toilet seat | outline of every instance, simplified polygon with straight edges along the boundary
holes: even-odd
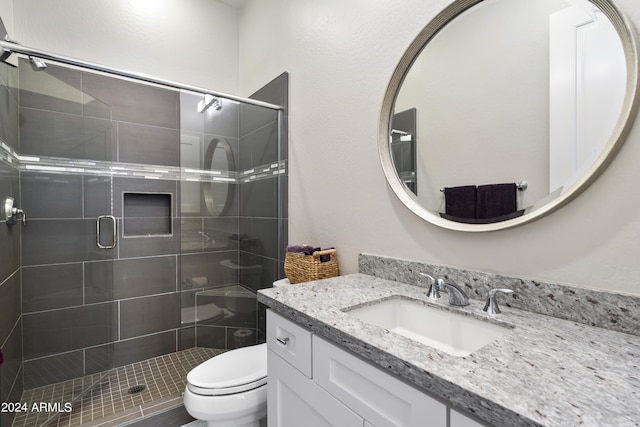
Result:
[[[233,394],[245,392],[262,386],[267,383],[267,344],[260,344],[229,351],[214,357],[192,369],[187,376],[187,388],[195,394],[212,396]]]
[[[187,388],[195,394],[207,396],[214,396],[236,394],[252,390],[262,386],[266,385],[267,381],[267,377],[265,377],[257,381],[232,387],[222,388],[207,388],[199,387],[189,383],[187,383]]]

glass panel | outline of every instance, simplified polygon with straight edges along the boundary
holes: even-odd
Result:
[[[117,304],[113,300],[113,260],[116,255],[117,231],[112,197],[113,189],[110,168],[115,152],[111,106],[82,90],[84,72],[50,63],[43,69],[32,67],[28,60],[20,59],[16,89],[19,118],[20,205],[27,217],[27,224],[22,229],[22,303],[24,392],[20,401],[43,405],[44,411],[30,411],[16,415],[15,423],[42,425],[77,405],[81,396],[103,381],[113,367],[114,343],[118,338]]]
[[[264,338],[259,330],[256,290],[271,286],[278,258],[279,238],[279,196],[278,178],[282,168],[279,158],[278,111],[182,90],[181,95],[181,220],[182,231],[181,250],[182,325],[185,336],[193,337],[188,343],[199,349],[227,350],[263,342]]]
[[[236,269],[227,267],[237,265],[238,252],[233,237],[238,235],[239,221],[238,213],[239,199],[237,176],[239,106],[237,102],[182,90],[180,100],[181,122],[180,137],[182,178],[180,182],[181,194],[180,210],[182,231],[180,285],[182,292],[182,336],[189,337],[182,345],[194,347],[194,351],[205,354],[227,350],[227,330],[233,316],[226,304],[226,293],[238,285],[238,273]]]

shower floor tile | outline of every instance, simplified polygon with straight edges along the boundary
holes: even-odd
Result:
[[[100,373],[25,391],[21,400],[29,409],[35,404],[49,403],[58,404],[63,412],[66,403],[78,398],[72,405],[71,413],[63,413],[47,423],[46,427],[53,427],[89,425],[93,426],[104,425],[117,425],[119,420],[123,422],[153,413],[155,407],[159,411],[172,404],[179,404],[186,384],[186,376],[189,371],[199,364],[216,355],[222,354],[225,350],[194,347],[190,349],[146,360],[117,368],[108,373]],[[30,411],[16,414],[12,427],[39,427],[57,413]],[[140,385],[145,385],[144,390],[131,394],[128,389]],[[80,397],[83,389],[98,381],[93,388]]]

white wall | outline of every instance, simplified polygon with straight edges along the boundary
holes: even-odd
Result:
[[[71,0],[62,1],[13,0],[15,28],[11,36],[23,45],[117,68],[232,94],[238,93],[238,10],[213,0]]]
[[[289,222],[290,242],[337,246],[342,273],[357,272],[357,254],[365,252],[588,287],[640,294],[640,192],[635,186],[640,180],[640,119],[634,127],[628,141],[603,175],[585,192],[564,208],[536,222],[513,229],[489,233],[471,234],[440,229],[419,219],[400,203],[386,183],[377,153],[377,129],[381,104],[388,80],[405,49],[426,23],[448,4],[449,0],[368,1],[364,0],[249,0],[240,21],[240,94],[248,94],[284,70],[290,71],[289,163],[290,167]],[[640,26],[640,10],[633,0],[617,0],[617,4],[636,26]]]
[[[5,27],[8,33],[12,34],[14,26],[13,25],[13,4],[12,0],[0,0],[0,15],[2,18]]]

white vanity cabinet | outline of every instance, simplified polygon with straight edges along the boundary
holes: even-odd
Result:
[[[268,427],[330,426],[343,427],[349,426],[378,427],[392,426],[421,427],[447,427],[447,405],[431,397],[391,375],[273,312],[267,311],[268,375]]]
[[[268,381],[267,414],[269,427],[299,427],[303,426],[324,427],[338,426],[351,427],[360,427],[364,426],[364,420],[320,387],[312,380],[303,375],[278,355],[269,350],[268,355],[268,368],[269,376]]]
[[[424,393],[363,360],[319,337],[313,335],[313,375],[314,381],[376,427],[390,426],[425,427],[447,427],[447,407],[444,403],[432,398]]]
[[[268,310],[267,315],[268,374],[267,414],[269,427],[298,427],[302,426],[317,427],[364,427],[364,420],[318,385],[312,380],[311,369],[312,353],[311,332]]]

